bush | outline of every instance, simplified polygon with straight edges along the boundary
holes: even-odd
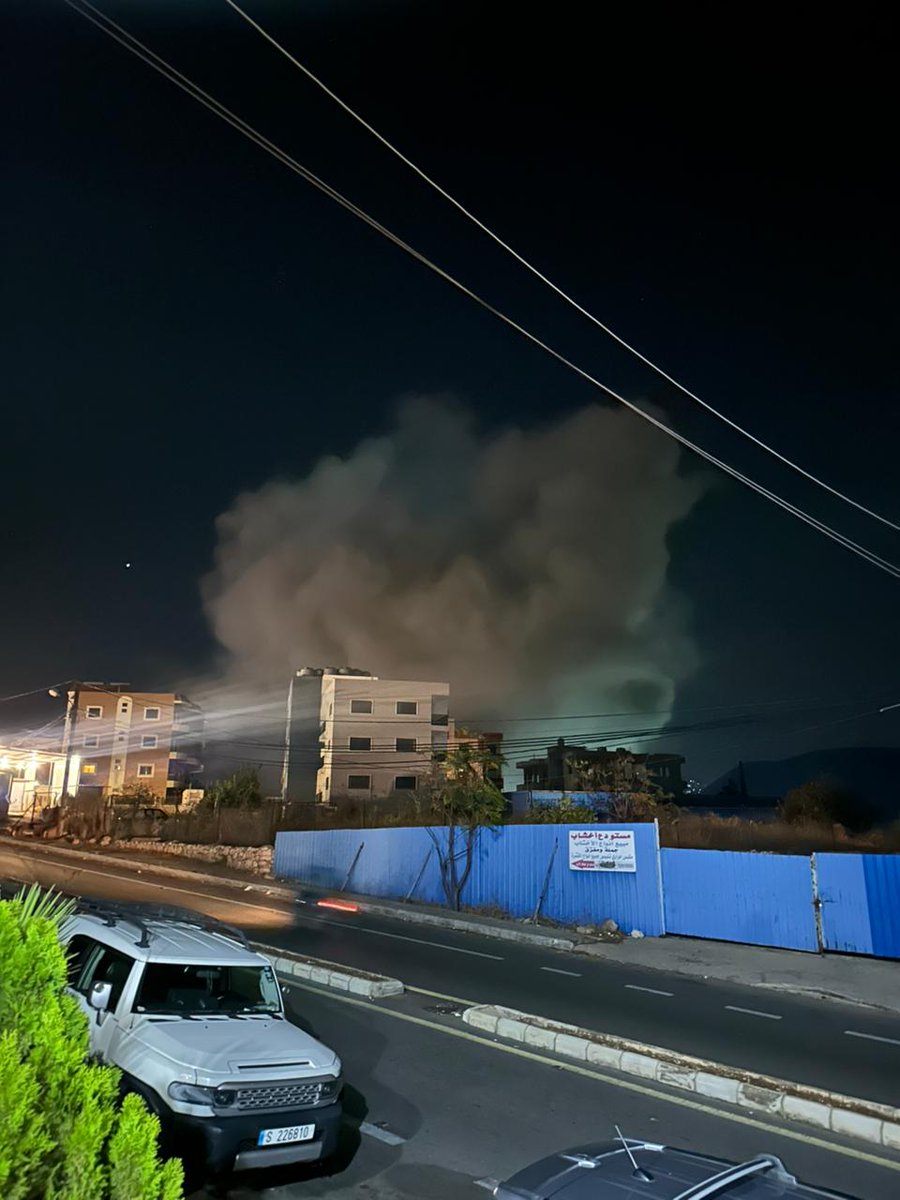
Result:
[[[67,960],[59,939],[60,925],[72,911],[70,903],[32,889],[0,904],[0,1194],[7,1200],[182,1200],[183,1170],[180,1160],[159,1161],[157,1150],[159,1123],[136,1095],[127,1096],[119,1105],[119,1071],[89,1060],[89,1025],[75,1000],[66,993]]]
[[[242,768],[230,777],[216,782],[206,789],[199,808],[207,811],[225,809],[256,809],[261,807],[265,800],[261,787],[258,772],[252,768]]]
[[[873,811],[867,803],[847,789],[826,779],[820,779],[802,785],[789,791],[784,797],[779,808],[779,816],[789,824],[819,823],[832,825],[838,824],[853,832],[861,832],[872,827],[874,817]]]

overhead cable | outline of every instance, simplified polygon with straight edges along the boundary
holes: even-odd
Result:
[[[553,281],[423,170],[336,93],[251,16],[234,0],[226,0],[227,4],[312,82],[410,169],[506,252],[574,309],[661,377],[739,434],[808,480],[856,509],[899,532],[900,525],[843,493],[787,457],[693,392],[618,334]]]
[[[583,379],[692,452],[832,540],[895,578],[900,578],[900,568],[805,512],[710,453],[584,370],[489,302],[406,242],[314,174],[138,40],[87,0],[65,0],[67,5],[245,136],[301,177],[505,324]]]

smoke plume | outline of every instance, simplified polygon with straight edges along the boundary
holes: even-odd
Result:
[[[230,677],[263,686],[284,684],[293,667],[307,664],[363,667],[382,677],[450,681],[453,712],[466,717],[520,717],[550,714],[666,711],[672,703],[675,684],[695,663],[682,603],[667,589],[667,533],[697,501],[702,484],[679,475],[677,448],[624,413],[593,406],[536,428],[482,433],[471,413],[447,398],[415,398],[402,404],[387,435],[361,442],[348,458],[323,457],[304,479],[272,482],[239,497],[218,520],[217,566],[204,585],[205,604],[217,637],[230,658]]]

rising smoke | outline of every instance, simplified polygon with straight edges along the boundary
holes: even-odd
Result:
[[[679,474],[677,448],[624,413],[593,406],[535,428],[482,433],[471,413],[447,398],[414,398],[399,407],[393,428],[385,436],[363,441],[347,458],[325,457],[301,480],[271,482],[239,497],[218,522],[216,569],[204,584],[205,604],[216,635],[227,653],[230,678],[257,687],[282,686],[294,665],[351,665],[384,677],[450,681],[454,713],[467,717],[658,711],[664,726],[676,683],[695,663],[683,605],[667,586],[667,533],[693,506],[703,486]]]

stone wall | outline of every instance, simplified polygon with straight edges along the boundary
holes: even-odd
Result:
[[[113,843],[116,848],[185,858],[218,864],[268,877],[272,876],[273,846],[253,847],[241,847],[141,840],[121,840]]]

